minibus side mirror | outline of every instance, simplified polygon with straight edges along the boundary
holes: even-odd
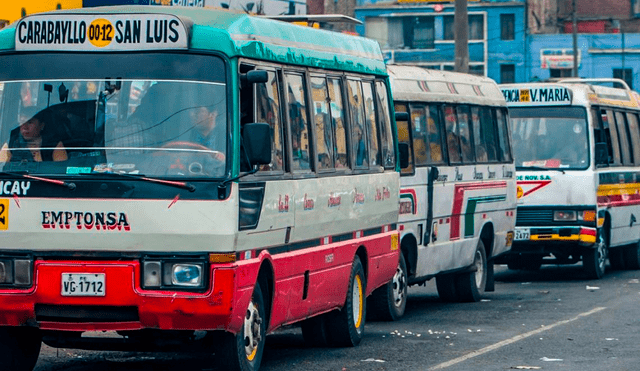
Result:
[[[606,143],[601,142],[595,144],[595,165],[598,166],[608,166],[609,162],[609,158],[608,147]]]
[[[241,80],[244,82],[252,84],[261,83],[266,83],[269,81],[269,77],[267,71],[261,70],[252,70],[245,73],[247,74],[241,75]]]
[[[398,144],[399,148],[399,153],[400,167],[403,169],[409,167],[409,151],[410,149],[408,144],[406,143],[400,143]]]
[[[396,122],[400,121],[404,122],[409,121],[409,114],[406,112],[395,112],[395,118]]]
[[[243,146],[247,154],[251,166],[258,165],[263,165],[271,163],[272,158],[271,137],[271,129],[269,124],[263,123],[248,123],[243,126],[242,138],[243,140]]]

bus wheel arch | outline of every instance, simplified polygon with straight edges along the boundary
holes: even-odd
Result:
[[[269,325],[270,321],[272,308],[274,291],[274,271],[272,263],[269,259],[265,259],[261,264],[258,275],[257,280],[257,284],[259,284],[262,290],[264,303],[265,307],[265,312],[266,328],[269,329]]]
[[[407,270],[408,277],[414,277],[417,272],[417,242],[416,237],[412,234],[407,234],[402,238],[401,243],[401,251],[404,257]]]
[[[356,256],[360,259],[360,262],[364,271],[365,278],[368,278],[369,271],[368,260],[368,253],[366,247],[362,245],[360,245],[357,249],[355,255]]]
[[[483,243],[485,248],[486,258],[487,261],[486,266],[485,292],[491,292],[495,291],[494,271],[493,252],[494,245],[495,239],[495,234],[493,222],[489,222],[484,225],[480,234],[480,239]]]

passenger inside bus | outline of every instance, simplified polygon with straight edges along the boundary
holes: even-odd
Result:
[[[64,161],[68,158],[67,153],[62,142],[50,135],[48,130],[45,130],[46,126],[52,124],[54,120],[53,112],[49,109],[45,109],[40,111],[35,107],[24,107],[19,117],[20,126],[11,131],[9,141],[3,145],[0,151],[0,162],[21,162]]]

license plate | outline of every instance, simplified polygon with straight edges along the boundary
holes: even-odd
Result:
[[[530,230],[528,229],[515,229],[514,240],[516,241],[529,240],[530,238]]]
[[[83,274],[75,273],[62,273],[62,279],[61,296],[105,296],[106,287],[105,282],[105,273],[99,273]]]

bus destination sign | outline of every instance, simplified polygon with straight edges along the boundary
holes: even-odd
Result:
[[[505,87],[501,89],[507,103],[512,106],[536,104],[539,105],[564,105],[571,104],[572,98],[571,92],[568,88],[556,86],[545,86],[543,87],[519,88],[511,88]]]
[[[16,50],[33,51],[109,51],[134,50],[187,49],[188,45],[187,29],[184,23],[176,16],[165,14],[95,14],[91,15],[79,14],[48,14],[29,16],[19,21],[16,27]]]

